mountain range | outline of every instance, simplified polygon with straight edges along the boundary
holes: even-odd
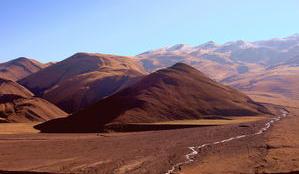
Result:
[[[148,51],[138,55],[137,56],[147,71],[151,72],[161,68],[169,66],[177,62],[183,62],[196,68],[204,73],[211,78],[223,83],[230,85],[250,94],[254,91],[259,92],[259,96],[267,94],[268,95],[281,95],[284,97],[290,97],[293,99],[299,99],[297,82],[299,78],[299,71],[298,67],[299,57],[299,35],[296,34],[291,36],[283,38],[277,38],[268,40],[252,42],[248,42],[240,40],[226,43],[221,45],[212,41],[193,47],[184,44],[180,44],[169,47]]]
[[[269,112],[265,107],[255,102],[245,95],[234,89],[220,84],[208,78],[202,73],[186,64],[178,63],[168,68],[162,69],[145,76],[134,84],[88,107],[65,118],[55,119],[41,124],[34,127],[44,132],[90,132],[103,131],[106,125],[134,123],[146,123],[175,120],[194,119],[217,116],[233,116],[256,115]]]
[[[23,98],[32,98],[46,101],[56,105],[66,112],[72,115],[82,112],[99,102],[110,101],[112,96],[124,95],[124,89],[129,94],[127,102],[139,100],[144,94],[154,108],[162,107],[163,109],[152,112],[153,108],[134,103],[134,107],[139,108],[137,113],[142,113],[148,118],[142,121],[151,121],[146,113],[158,115],[166,111],[169,106],[163,102],[168,97],[158,95],[159,90],[168,94],[174,86],[163,81],[162,85],[158,82],[150,90],[146,89],[139,90],[141,86],[152,84],[155,79],[169,75],[165,72],[174,72],[183,74],[174,67],[183,67],[191,72],[196,69],[203,73],[192,73],[189,79],[185,79],[186,74],[179,77],[182,81],[173,76],[169,83],[175,83],[178,91],[187,89],[196,95],[203,84],[191,86],[187,81],[192,81],[199,76],[206,76],[212,79],[213,83],[219,82],[231,86],[244,92],[258,101],[265,102],[276,99],[280,101],[287,99],[298,100],[299,58],[299,34],[292,36],[255,42],[235,41],[222,44],[218,44],[212,41],[194,47],[183,44],[179,44],[169,47],[148,51],[133,57],[93,53],[77,53],[64,60],[53,63],[43,64],[29,58],[19,58],[0,64],[0,76],[3,84],[11,86],[2,90],[2,100],[8,100],[3,96],[11,93],[6,89],[12,89],[13,94]],[[200,116],[209,113],[194,106],[190,112]],[[59,109],[55,108],[58,117],[67,115]],[[135,112],[135,110],[124,111],[121,107],[117,107],[116,111],[123,112]],[[149,94],[161,99],[157,101],[153,98],[148,97]],[[10,99],[4,103],[12,103],[16,98]],[[115,106],[122,106],[118,102],[125,102],[116,100]],[[245,94],[238,93],[243,99]],[[226,87],[219,87],[225,91],[227,91]],[[127,118],[131,114],[118,118]],[[172,100],[169,105],[176,105]],[[184,97],[173,95],[174,98]],[[193,68],[186,68],[187,64]],[[135,91],[141,92],[136,95]],[[175,64],[180,62],[185,64]],[[143,80],[151,78],[153,80]]]
[[[280,38],[262,41],[250,42],[242,41],[242,40],[230,42],[221,45],[212,41],[193,47],[187,45],[181,44],[155,50],[148,51],[136,56],[140,58],[146,70],[150,72],[161,68],[169,66],[177,62],[183,62],[200,69],[212,78],[218,80],[222,80],[231,76],[236,75],[265,70],[267,68],[279,64],[287,62],[299,55],[299,35],[297,34],[284,38]]]

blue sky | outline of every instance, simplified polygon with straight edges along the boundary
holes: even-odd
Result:
[[[70,56],[76,52],[97,52],[124,55],[135,55],[148,50],[180,43],[195,45],[211,40],[221,43],[228,41],[241,39],[251,41],[291,35],[299,32],[299,0],[252,0],[248,1],[236,0],[0,0],[0,62],[23,56],[31,57],[44,62],[61,60]]]

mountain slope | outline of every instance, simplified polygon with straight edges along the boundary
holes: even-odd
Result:
[[[220,84],[208,78],[197,70],[185,64],[179,63],[169,68],[163,69],[146,76],[136,83],[118,92],[113,95],[102,100],[84,110],[78,112],[66,118],[52,120],[35,127],[45,132],[87,132],[100,131],[104,129],[105,125],[109,124],[128,123],[139,123],[186,119],[196,119],[216,115],[226,116],[247,115],[255,115],[263,112],[267,112],[267,109],[251,100],[250,98],[234,89]]]
[[[299,55],[299,35],[294,35],[289,37],[272,39],[263,41],[250,42],[242,41],[242,40],[230,42],[220,45],[211,41],[201,45],[193,47],[180,44],[170,47],[157,49],[157,50],[148,51],[137,56],[148,72],[152,72],[158,69],[170,66],[178,62],[182,62],[192,66],[203,72],[210,77],[218,81],[234,76],[236,76],[264,71],[270,66],[273,66],[287,62],[294,57]]]
[[[1,63],[0,66],[0,78],[10,79],[11,80],[16,81],[21,79],[44,68],[47,66],[35,60],[26,58],[25,57],[21,57],[7,62],[5,63]]]
[[[289,60],[282,64],[271,67],[264,71],[236,77],[232,77],[224,80],[224,82],[241,90],[248,93],[255,93],[260,92],[274,94],[278,94],[283,96],[289,99],[298,100],[299,98],[299,68],[298,64],[299,60],[299,56]]]
[[[133,58],[111,55],[87,53],[78,53],[66,59],[40,71],[20,81],[21,84],[25,86],[36,94],[54,103],[66,111],[71,112],[77,111],[93,103],[114,93],[135,81],[145,73],[142,67]]]
[[[299,60],[299,35],[296,34],[291,36],[283,38],[276,38],[268,40],[252,42],[247,42],[242,40],[230,42],[223,44],[217,44],[211,41],[195,47],[188,47],[184,46],[178,47],[173,47],[173,49],[163,48],[146,52],[137,56],[147,71],[151,72],[157,69],[166,67],[178,62],[183,62],[196,68],[204,73],[211,78],[220,82],[227,84],[245,92],[262,102],[267,102],[275,100],[277,104],[285,103],[286,99],[299,100],[298,88],[299,74],[298,70]]]
[[[0,77],[0,95],[10,94],[17,95],[24,98],[31,97],[33,97],[33,94],[28,90],[24,87],[13,81],[5,79],[1,79]]]
[[[33,94],[27,90],[27,89],[13,81],[0,78],[0,122],[23,122],[40,121],[44,121],[52,119],[66,116],[67,114],[58,108],[54,105],[44,100],[33,96]]]

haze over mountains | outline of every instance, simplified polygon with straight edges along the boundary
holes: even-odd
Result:
[[[105,125],[109,124],[140,123],[145,123],[174,120],[191,119],[197,119],[213,115],[224,116],[253,115],[257,115],[263,113],[268,113],[267,109],[261,105],[251,100],[250,98],[234,89],[220,84],[208,78],[203,74],[197,70],[183,63],[177,63],[171,67],[157,71],[146,76],[136,83],[98,102],[97,103],[66,118],[52,120],[35,127],[45,132],[84,132],[103,131]]]
[[[265,93],[274,93],[295,99],[299,99],[297,92],[298,88],[297,82],[299,78],[299,70],[297,64],[299,60],[299,35],[297,34],[288,37],[272,39],[268,40],[252,42],[240,41],[229,42],[221,45],[211,41],[201,45],[193,47],[187,45],[181,44],[170,47],[149,51],[136,56],[140,58],[142,63],[147,71],[151,72],[157,69],[169,66],[177,62],[183,62],[196,68],[203,72],[210,77],[216,80],[233,86],[244,91],[259,91]]]
[[[254,90],[261,86],[262,84],[265,85],[266,83],[271,81],[273,89],[272,92],[281,93],[282,93],[289,97],[292,97],[291,91],[289,89],[289,92],[283,90],[283,89],[287,90],[287,88],[291,87],[290,85],[298,86],[296,82],[299,76],[298,77],[299,68],[298,64],[295,63],[299,61],[299,57],[297,56],[298,57],[294,57],[294,59],[288,60],[283,63],[273,66],[268,67],[266,70],[258,72],[245,75],[241,75],[228,78],[224,80],[224,81],[244,90]],[[297,96],[292,96],[294,97],[299,97]],[[293,91],[297,91],[299,90],[295,90]]]
[[[42,97],[54,103],[66,111],[71,113],[72,112],[77,111],[93,103],[114,93],[132,83],[140,77],[145,74],[144,70],[135,59],[127,57],[110,55],[86,53],[78,53],[66,59],[40,71],[21,80],[20,83],[25,86],[37,95]]]
[[[240,40],[238,41],[230,42],[220,45],[212,41],[206,43],[198,46],[193,47],[182,44],[174,45],[174,46],[145,52],[137,56],[141,58],[141,61],[146,69],[146,70],[150,72],[160,68],[165,67],[177,62],[185,62],[195,67],[202,68],[202,70],[207,70],[206,74],[218,80],[222,80],[233,75],[243,74],[264,69],[271,66],[286,62],[299,54],[299,35],[297,34],[286,38],[266,40],[264,41],[248,42]],[[216,72],[220,71],[220,73]]]

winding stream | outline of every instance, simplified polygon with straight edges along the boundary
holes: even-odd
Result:
[[[277,117],[271,119],[267,122],[265,124],[260,130],[254,133],[250,134],[245,134],[232,137],[222,140],[210,143],[208,143],[200,145],[188,147],[191,151],[191,152],[185,155],[186,160],[182,162],[180,162],[172,166],[173,167],[164,174],[174,174],[174,172],[182,166],[193,162],[194,160],[193,158],[199,154],[199,150],[207,146],[211,146],[224,143],[229,142],[233,140],[244,138],[251,136],[259,135],[263,133],[269,129],[272,125],[274,123],[278,121],[287,116],[288,112],[285,110],[281,109],[281,115],[280,115]]]

